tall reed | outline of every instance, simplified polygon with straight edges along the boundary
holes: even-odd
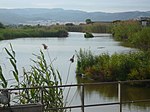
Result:
[[[31,65],[31,69],[28,71],[26,71],[24,67],[23,72],[23,80],[19,79],[19,73],[17,67],[17,63],[15,55],[15,51],[14,51],[12,46],[10,43],[10,52],[6,47],[5,50],[9,57],[10,63],[13,67],[12,74],[13,72],[14,80],[16,81],[16,85],[13,86],[14,88],[20,88],[37,87],[41,87],[48,86],[48,87],[57,86],[54,88],[43,88],[42,90],[43,96],[41,96],[41,90],[39,89],[28,89],[30,90],[25,89],[21,91],[19,91],[18,96],[18,103],[22,104],[26,104],[35,103],[41,102],[41,98],[43,98],[43,99],[42,103],[45,105],[45,109],[51,108],[62,107],[63,107],[63,93],[62,89],[57,87],[58,85],[62,85],[62,80],[58,70],[55,70],[51,63],[52,62],[47,62],[46,58],[45,60],[45,55],[41,49],[39,55],[34,54],[34,55],[36,58],[36,60],[32,60],[32,61],[34,64],[35,65]],[[2,75],[2,70],[0,66],[0,76],[1,86],[4,88],[8,88],[8,83],[3,74]],[[10,87],[12,87],[12,86],[11,84]],[[55,109],[54,111],[56,111]],[[62,111],[61,109],[60,111]],[[48,64],[49,63],[51,64]]]

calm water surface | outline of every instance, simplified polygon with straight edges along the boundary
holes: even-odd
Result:
[[[22,68],[25,67],[26,69],[30,69],[30,65],[32,64],[31,58],[34,59],[33,53],[38,55],[40,50],[43,50],[46,56],[48,57],[48,52],[50,56],[54,61],[53,63],[56,69],[58,69],[62,77],[64,83],[65,83],[67,78],[69,66],[70,64],[69,60],[76,52],[80,50],[80,48],[88,50],[90,50],[95,54],[107,53],[112,54],[116,52],[119,53],[126,53],[134,50],[134,49],[123,47],[119,45],[119,42],[115,42],[112,38],[110,34],[95,34],[96,36],[95,38],[87,39],[83,38],[84,33],[76,33],[70,32],[68,38],[60,38],[62,39],[54,38],[26,38],[16,39],[10,40],[0,41],[0,64],[1,64],[6,78],[8,79],[12,78],[12,74],[10,73],[11,67],[8,61],[6,53],[4,51],[4,47],[10,48],[9,47],[9,43],[11,43],[16,53],[17,63],[20,71],[20,75],[22,72]],[[117,101],[117,85],[107,85],[103,86],[89,86],[85,88],[85,104],[100,103],[105,103]],[[124,100],[128,100],[143,99],[150,98],[150,90],[145,88],[140,88],[124,86],[123,97]],[[123,106],[123,112],[150,112],[150,104],[146,103],[143,104],[140,103],[136,104],[127,104]],[[67,101],[67,105],[79,105],[81,104],[80,99],[80,88],[71,88],[71,90]],[[105,107],[105,106],[102,107],[86,108],[85,112],[119,112],[119,107],[120,106],[117,105],[113,106],[109,106]],[[75,63],[72,64],[69,73],[69,78],[67,84],[75,84],[80,82],[80,80],[76,78],[75,70],[76,66],[76,56],[75,59]],[[44,51],[42,45],[43,43],[47,45],[48,47],[48,51]],[[74,109],[71,111],[75,112],[79,112],[81,110],[79,109]],[[13,80],[11,83],[14,84]],[[49,61],[49,58],[46,59]]]

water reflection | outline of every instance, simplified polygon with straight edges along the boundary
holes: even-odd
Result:
[[[103,103],[105,102],[109,103],[107,102],[114,102],[118,101],[118,85],[116,84],[106,84],[102,85],[91,85],[85,86],[85,97],[88,97],[93,95],[94,93],[98,100],[98,96],[104,99],[101,100],[104,100]],[[122,100],[124,101],[128,101],[143,100],[150,99],[150,88],[146,87],[137,87],[126,84],[123,84],[121,85],[122,89]],[[124,104],[124,107],[127,107],[129,109],[132,107],[140,109],[145,109],[149,108],[150,110],[150,102],[145,102],[141,103],[128,103]],[[76,77],[77,81],[78,84],[83,83],[92,83],[95,81],[91,80],[90,81],[88,80],[83,78],[82,80],[80,77]]]
[[[136,87],[127,85],[123,84],[125,85],[122,85],[122,89],[123,101],[127,101],[132,100],[130,101],[139,100],[143,100],[150,99],[150,88],[146,87]],[[144,107],[150,107],[150,102],[146,103],[146,102],[142,103],[134,103],[134,105]],[[128,104],[129,107],[131,104]]]

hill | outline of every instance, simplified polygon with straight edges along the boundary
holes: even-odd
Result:
[[[150,11],[144,12],[137,11],[127,12],[112,13],[98,12],[88,12],[77,10],[66,10],[59,8],[52,9],[36,8],[27,8],[23,9],[0,9],[0,22],[4,23],[5,24],[14,24],[25,23],[37,21],[45,21],[62,22],[83,22],[88,18],[89,18],[93,21],[107,21],[120,20],[124,20],[136,18],[143,16],[150,16]]]

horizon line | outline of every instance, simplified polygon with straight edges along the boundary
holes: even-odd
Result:
[[[40,8],[36,7],[29,7],[25,8],[0,8],[0,10],[4,9],[2,10],[7,10],[20,9],[50,9],[48,10],[55,9],[59,9],[64,10],[68,11],[66,10],[79,11],[86,12],[90,13],[95,12],[110,13],[117,13],[130,12],[149,12],[150,10],[135,10],[121,11],[115,11],[111,12],[107,11],[89,11],[77,9],[71,9],[57,8],[42,8],[38,7]]]

